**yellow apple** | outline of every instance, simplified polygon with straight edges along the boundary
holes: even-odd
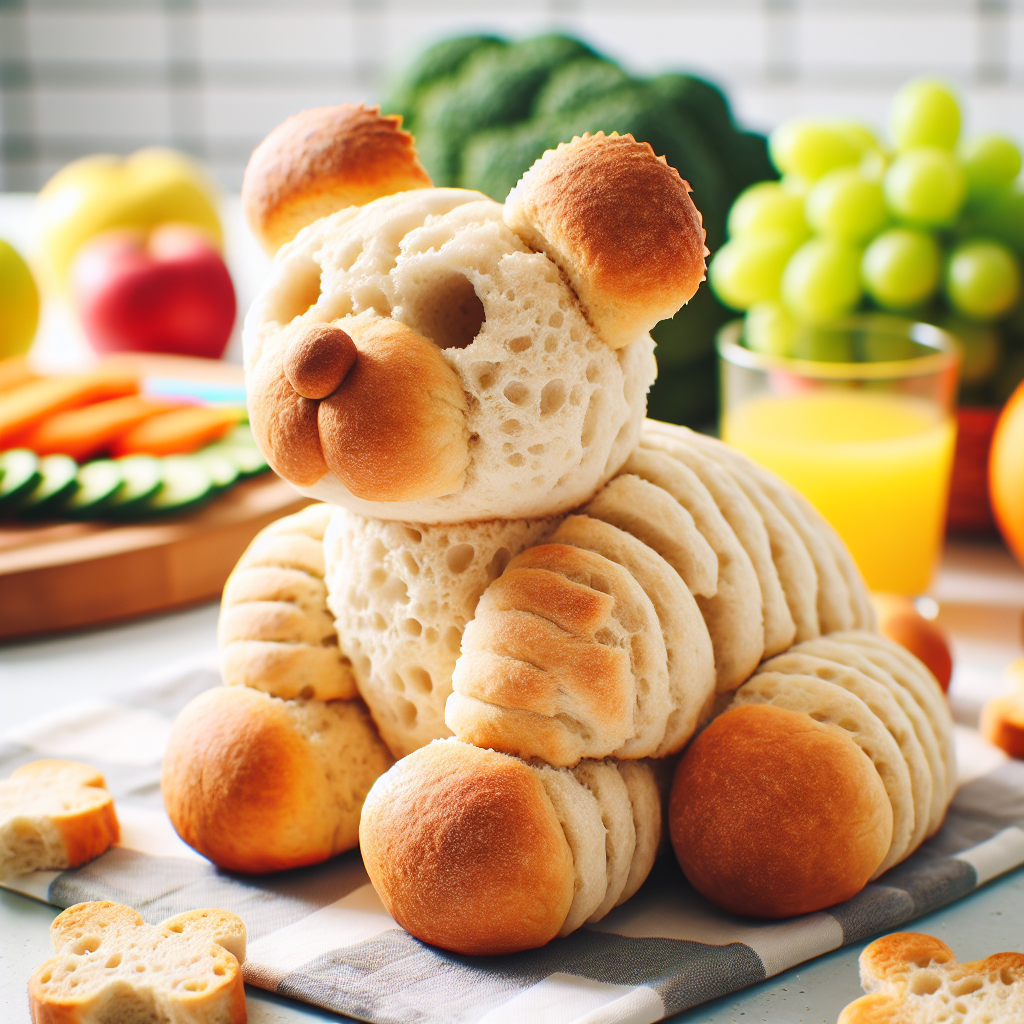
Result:
[[[112,228],[129,227],[149,228],[170,221],[185,222],[203,228],[219,247],[222,243],[216,189],[197,163],[184,154],[169,149],[147,148],[126,157],[99,155],[77,159],[57,172],[39,193],[35,212],[39,267],[45,287],[65,291],[70,265],[78,248],[92,236]]]
[[[39,296],[34,280],[28,267],[17,251],[5,241],[0,240],[0,359],[23,354],[28,351],[36,331],[39,315]]]

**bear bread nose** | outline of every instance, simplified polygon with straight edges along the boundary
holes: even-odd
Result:
[[[290,342],[284,356],[284,373],[295,392],[307,399],[322,399],[333,393],[340,385],[356,361],[357,349],[352,339],[346,332],[331,324],[310,324],[299,330]]]

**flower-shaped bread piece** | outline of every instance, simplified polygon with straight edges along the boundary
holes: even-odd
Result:
[[[29,982],[29,999],[34,1023],[89,1024],[129,1020],[142,1024],[184,1020],[213,1024],[243,1024],[246,1020],[245,994],[240,964],[245,959],[246,931],[242,920],[228,911],[212,909],[193,910],[171,918],[156,926],[148,925],[134,909],[115,903],[103,901],[78,904],[65,910],[51,923],[50,936],[56,955],[37,968]]]
[[[860,955],[861,983],[867,994],[847,1006],[839,1016],[839,1024],[966,1024],[976,1021],[1013,1022],[1024,1020],[1024,954],[1012,952],[996,953],[983,960],[959,964],[950,948],[939,939],[928,935],[908,932],[891,934],[873,941]]]
[[[0,781],[0,879],[37,870],[53,870],[79,866],[106,851],[120,836],[112,798],[100,773],[88,765],[62,760],[39,760],[16,769],[9,779]]]

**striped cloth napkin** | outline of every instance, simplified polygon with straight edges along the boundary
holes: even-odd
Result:
[[[233,910],[245,921],[249,936],[247,983],[376,1024],[485,1024],[528,1020],[533,1024],[645,1024],[755,983],[827,951],[900,926],[963,896],[1024,861],[1024,764],[1007,760],[972,730],[957,726],[962,785],[942,831],[911,857],[847,902],[825,911],[773,924],[724,914],[691,889],[673,861],[660,862],[637,896],[602,920],[537,950],[492,959],[455,955],[420,943],[401,929],[382,906],[355,851],[316,867],[253,878],[221,871],[178,839],[164,813],[159,788],[160,759],[174,716],[194,696],[219,682],[216,653],[175,665],[117,699],[87,699],[5,732],[0,739],[0,778],[23,763],[45,756],[83,760],[105,772],[122,826],[122,843],[82,869],[38,873],[7,881],[6,887],[62,907],[88,900],[107,899],[131,905],[150,923],[198,906]]]

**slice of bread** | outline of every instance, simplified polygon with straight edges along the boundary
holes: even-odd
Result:
[[[959,964],[950,948],[942,941],[929,935],[908,932],[886,935],[869,944],[860,955],[861,984],[867,994],[847,1006],[840,1015],[838,1024],[969,1024],[984,1022],[995,1024],[1014,1024],[1024,1019],[1024,954],[1012,952],[994,954],[983,960]]]
[[[33,1021],[67,1024],[105,1024],[129,1020],[134,1024],[162,1024],[169,1021],[188,1021],[197,1024],[244,1024],[247,1018],[241,964],[245,957],[246,930],[238,916],[224,910],[194,910],[173,917],[156,926],[148,925],[135,910],[112,902],[89,902],[69,907],[52,922],[50,936],[56,955],[37,968],[29,982],[29,998]]]
[[[119,838],[119,828],[111,795],[105,788],[104,777],[95,769],[81,763],[59,760],[39,760],[16,769],[8,780],[0,781],[0,879],[38,870],[56,870],[79,866],[105,852]]]

